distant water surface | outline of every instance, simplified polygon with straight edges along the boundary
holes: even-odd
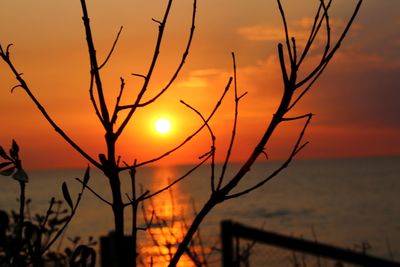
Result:
[[[219,224],[221,220],[229,219],[245,224],[285,234],[313,239],[313,230],[319,241],[350,248],[367,241],[371,246],[369,253],[384,257],[392,254],[396,260],[400,260],[400,157],[384,158],[343,159],[337,160],[299,160],[294,162],[277,177],[258,190],[249,195],[224,203],[216,208],[208,217],[201,228],[204,240],[213,245],[219,237]],[[171,194],[167,192],[155,198],[153,204],[160,216],[171,217],[173,212],[178,217],[182,217],[182,211],[188,222],[192,217],[192,198],[198,210],[210,193],[210,166],[203,166],[191,176],[175,187],[172,193],[175,204],[171,205]],[[61,181],[67,181],[73,195],[77,194],[80,185],[73,178],[83,176],[84,170],[30,171],[30,181],[27,188],[27,196],[33,199],[32,211],[44,213],[51,197],[62,198],[61,189]],[[77,215],[68,230],[68,236],[82,235],[83,237],[105,235],[112,229],[113,221],[110,208],[93,196],[90,192],[86,192]],[[154,191],[168,184],[168,180],[184,174],[191,166],[142,168],[138,170],[138,182],[143,185],[144,190]],[[12,179],[1,177],[0,196],[0,209],[8,210],[17,208],[17,199],[18,185]],[[278,166],[280,162],[255,163],[250,174],[242,184],[241,188],[254,184],[257,179],[266,176]],[[107,199],[111,199],[107,181],[99,172],[93,171],[90,186]],[[124,177],[124,191],[130,195],[129,177]],[[230,169],[232,174],[240,166],[233,164]],[[148,202],[145,209],[151,210]],[[145,239],[145,233],[141,233],[141,238]],[[143,218],[139,223],[143,226]],[[126,215],[130,217],[129,210]]]

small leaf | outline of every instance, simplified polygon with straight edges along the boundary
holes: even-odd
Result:
[[[12,167],[5,170],[1,171],[0,170],[0,175],[7,176],[8,176],[12,175],[13,171],[14,173],[15,167]]]
[[[87,185],[88,182],[90,177],[90,167],[88,166],[85,172],[83,180],[83,184],[86,185]]]
[[[10,165],[11,164],[13,163],[11,162],[2,162],[4,163],[0,163],[0,169],[2,169]]]
[[[105,166],[108,164],[107,161],[107,159],[105,155],[103,154],[99,154],[99,159],[102,165]]]
[[[12,177],[16,180],[18,180],[18,181],[27,183],[29,179],[27,173],[22,169],[17,169],[17,170]]]
[[[73,203],[67,186],[66,182],[63,182],[62,186],[62,190],[64,198],[67,203],[70,207],[72,210],[73,208]]]
[[[12,143],[12,148],[10,150],[10,154],[13,159],[18,159],[19,147],[15,140],[13,140]]]
[[[8,157],[4,149],[2,149],[4,148],[0,146],[0,156],[5,159],[8,159]]]

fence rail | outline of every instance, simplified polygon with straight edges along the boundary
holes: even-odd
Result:
[[[239,238],[253,241],[253,244],[260,243],[281,248],[292,251],[310,254],[319,257],[329,258],[338,261],[362,266],[369,267],[400,267],[400,263],[360,253],[326,244],[282,235],[275,233],[253,228],[229,221],[224,221],[221,223],[222,245],[223,256],[222,254],[223,267],[236,267],[240,266],[239,251]],[[245,265],[249,266],[249,262]]]

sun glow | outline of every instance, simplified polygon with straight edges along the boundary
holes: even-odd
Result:
[[[154,125],[156,131],[160,134],[166,134],[171,131],[172,125],[171,121],[167,119],[163,118],[161,118],[157,120]]]

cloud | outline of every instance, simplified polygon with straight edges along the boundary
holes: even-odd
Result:
[[[237,33],[246,40],[253,41],[281,41],[285,40],[284,30],[282,26],[278,26],[269,24],[260,24],[256,25],[240,27],[237,29]],[[297,41],[304,42],[308,40],[314,21],[314,18],[304,17],[297,20],[292,21],[288,26],[289,30],[289,35],[295,37]],[[338,37],[342,30],[345,26],[347,22],[345,20],[337,19],[330,19],[331,34]],[[321,27],[320,33],[317,39],[318,42],[324,42],[326,37],[325,30],[325,23]],[[352,24],[352,31],[357,31],[363,28],[360,24]]]
[[[210,76],[221,75],[221,70],[217,69],[198,69],[200,70],[195,70],[191,72],[191,75],[194,76]]]
[[[209,69],[199,69],[191,71],[187,77],[183,80],[177,83],[177,87],[184,88],[207,88],[213,85],[216,79],[222,79],[230,75],[227,71],[220,69],[216,69],[213,68]]]
[[[238,28],[237,32],[240,35],[245,39],[252,41],[272,41],[283,40],[284,36],[284,35],[281,29],[276,27],[272,27],[271,25],[253,25],[255,26],[242,27]]]
[[[189,76],[189,77],[185,79],[185,80],[178,83],[177,82],[177,87],[190,88],[205,88],[209,85],[208,80],[197,76]]]

